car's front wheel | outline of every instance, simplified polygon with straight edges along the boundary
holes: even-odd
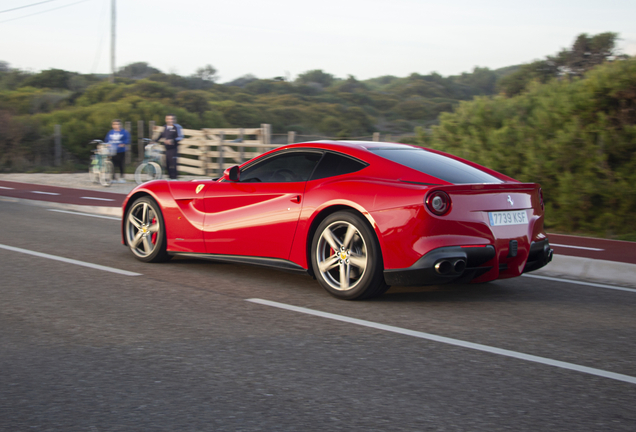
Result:
[[[163,217],[160,209],[158,205],[152,198],[146,196],[136,199],[126,212],[124,226],[127,245],[136,258],[144,262],[162,262],[170,258],[167,252],[166,232]]]
[[[355,213],[347,211],[341,211],[328,216],[318,227],[313,239],[311,249],[311,257],[314,274],[319,282],[329,293],[338,298],[351,300],[367,298],[383,294],[388,288],[383,277],[383,266],[380,248],[375,234],[366,222]]]

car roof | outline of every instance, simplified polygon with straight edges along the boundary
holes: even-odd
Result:
[[[313,143],[338,145],[346,147],[353,147],[369,149],[372,148],[396,148],[394,149],[403,148],[413,148],[413,146],[405,144],[373,141],[349,141],[322,140],[320,141],[316,141]]]
[[[340,150],[346,152],[352,150],[357,150],[368,151],[372,149],[413,149],[415,146],[405,144],[370,141],[355,141],[323,140],[316,141],[312,141],[283,145],[278,148],[279,149],[299,148],[310,147],[332,150]],[[423,149],[422,147],[418,147],[416,148]]]

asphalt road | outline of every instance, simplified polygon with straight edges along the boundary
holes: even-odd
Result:
[[[253,267],[180,259],[157,265],[140,263],[121,245],[118,220],[63,213],[18,203],[0,201],[0,431],[334,431],[634,431],[636,427],[636,361],[634,356],[636,335],[636,291],[622,291],[524,277],[487,284],[390,290],[383,298],[348,303],[331,298],[312,278]],[[276,303],[246,301],[254,298]],[[117,271],[140,273],[134,277]],[[287,305],[305,308],[289,311]]]

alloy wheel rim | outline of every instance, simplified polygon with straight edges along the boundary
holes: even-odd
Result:
[[[326,227],[322,232],[318,241],[316,253],[318,267],[324,281],[332,288],[339,291],[347,291],[356,288],[364,276],[368,265],[368,259],[367,248],[363,238],[359,231],[353,224],[343,221],[337,221]]]
[[[155,211],[147,202],[142,202],[134,205],[128,214],[126,222],[127,226],[126,232],[128,245],[133,253],[140,257],[145,258],[151,255],[157,246],[160,229],[159,220]]]

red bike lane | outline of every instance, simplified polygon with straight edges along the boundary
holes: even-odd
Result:
[[[126,194],[97,191],[93,190],[69,188],[36,184],[13,182],[0,180],[0,195],[3,196],[21,199],[44,201],[67,204],[90,206],[109,207],[121,207],[126,196]]]

